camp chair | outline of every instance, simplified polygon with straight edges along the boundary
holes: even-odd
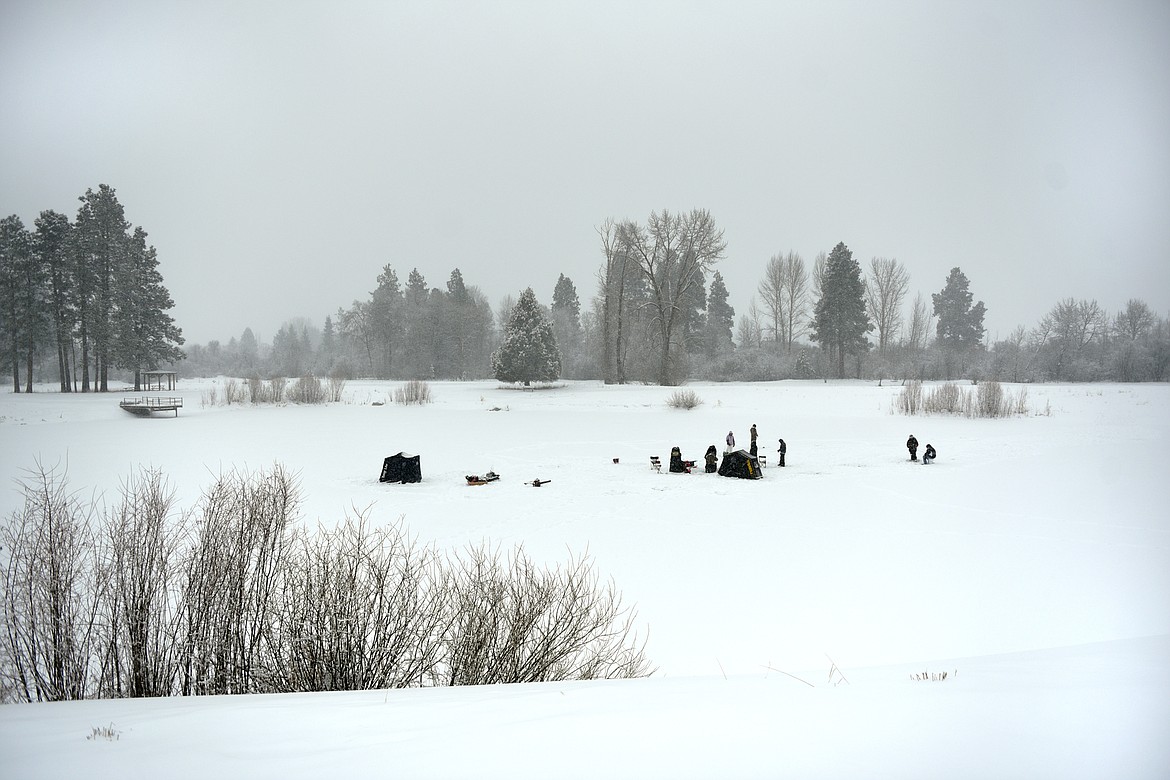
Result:
[[[650,456],[650,468],[657,473],[661,473],[661,464],[659,456]]]
[[[766,455],[762,454],[758,454],[758,459],[761,469],[767,467],[767,460]]]

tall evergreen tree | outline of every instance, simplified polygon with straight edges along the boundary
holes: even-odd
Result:
[[[76,323],[76,313],[72,300],[74,284],[69,258],[72,227],[66,215],[50,210],[44,210],[35,222],[36,229],[34,245],[47,275],[48,283],[47,295],[57,355],[60,392],[72,392],[71,369],[73,338]]]
[[[720,271],[715,271],[707,298],[706,325],[704,345],[707,356],[712,357],[729,352],[734,349],[733,338],[733,329],[735,325],[735,310],[728,302],[729,294]]]
[[[504,342],[492,357],[492,368],[496,379],[505,382],[521,382],[526,385],[532,382],[554,382],[561,374],[561,356],[551,322],[545,315],[531,288],[526,288],[517,302],[505,331]]]
[[[0,331],[3,335],[5,359],[12,371],[13,393],[21,392],[20,371],[21,363],[35,337],[38,326],[36,320],[40,290],[37,282],[36,257],[31,236],[18,216],[13,215],[0,220]],[[29,365],[28,391],[31,392],[31,365]]]
[[[846,354],[855,354],[865,351],[870,346],[865,334],[874,329],[866,314],[865,290],[860,267],[843,241],[834,248],[825,261],[823,274],[820,281],[820,297],[815,308],[812,329],[812,338],[836,356],[838,378],[844,378],[844,359]]]
[[[415,268],[409,273],[404,292],[404,327],[405,331],[404,352],[404,368],[407,378],[416,379],[433,379],[433,356],[430,351],[430,322],[427,314],[428,310],[429,294],[427,284],[422,274]]]
[[[175,305],[161,279],[155,247],[146,245],[146,231],[138,226],[124,248],[119,265],[115,268],[114,303],[112,326],[114,336],[110,351],[110,360],[115,367],[134,370],[136,391],[141,389],[141,372],[181,360],[185,356],[180,348],[184,341],[181,332],[168,312]]]
[[[80,333],[82,341],[82,391],[89,391],[89,369],[90,347],[92,343],[96,389],[101,392],[108,392],[108,374],[112,355],[114,332],[114,278],[117,267],[123,262],[129,237],[129,225],[113,188],[102,183],[95,193],[91,188],[79,199],[81,203],[75,223],[76,273],[78,310],[81,318]]]
[[[951,350],[964,350],[980,345],[984,335],[983,321],[986,311],[982,300],[972,306],[973,295],[969,290],[969,281],[959,268],[955,267],[950,271],[943,289],[938,293],[932,294],[933,310],[938,319],[936,331],[940,345]]]
[[[318,373],[323,373],[332,376],[336,368],[335,364],[337,359],[337,336],[331,316],[326,315],[322,331],[320,348],[318,352],[317,366]]]
[[[370,327],[374,349],[377,355],[374,371],[377,378],[391,378],[394,373],[394,358],[402,344],[404,329],[404,299],[397,275],[390,265],[386,265],[377,279],[378,286],[371,296],[369,311]]]
[[[566,369],[566,376],[576,377],[576,368],[580,362],[582,341],[582,330],[580,318],[580,304],[576,289],[571,279],[561,273],[554,288],[551,309],[553,327]]]
[[[250,376],[259,368],[259,346],[257,338],[250,327],[246,327],[241,336],[238,349],[241,369],[243,374]]]

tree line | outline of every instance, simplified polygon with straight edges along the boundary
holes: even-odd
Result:
[[[897,258],[873,257],[864,268],[843,241],[807,262],[796,250],[770,257],[747,309],[737,317],[718,266],[727,253],[723,232],[707,210],[652,212],[646,220],[606,220],[598,229],[601,261],[592,298],[583,306],[574,280],[560,273],[539,312],[526,311],[517,328],[551,327],[551,336],[509,333],[518,299],[508,295],[493,308],[481,290],[454,268],[443,286],[431,286],[416,267],[402,280],[393,265],[382,266],[368,295],[325,316],[322,328],[303,318],[288,319],[265,343],[249,327],[239,336],[178,351],[183,339],[166,312],[172,305],[157,271],[157,260],[140,227],[130,231],[112,190],[104,185],[83,197],[75,224],[45,211],[30,234],[14,216],[4,220],[0,235],[3,359],[18,386],[22,361],[27,388],[55,362],[63,390],[88,389],[91,366],[98,389],[105,389],[110,368],[169,367],[189,376],[295,377],[303,375],[431,380],[502,378],[497,352],[508,343],[506,376],[518,377],[516,366],[530,365],[542,377],[676,385],[691,379],[742,381],[832,377],[919,379],[987,378],[1008,381],[1165,381],[1170,364],[1170,325],[1138,298],[1113,315],[1091,300],[1061,300],[1033,328],[1018,327],[1006,338],[988,344],[983,322],[988,308],[971,293],[970,281],[960,267],[951,270],[939,291],[909,299],[910,274]],[[531,354],[512,353],[539,343]]]
[[[42,211],[30,231],[16,214],[0,220],[0,364],[11,373],[14,392],[21,392],[23,370],[25,392],[32,392],[35,371],[47,365],[54,367],[61,392],[107,391],[111,370],[133,371],[136,390],[140,385],[140,373],[182,360],[182,333],[168,313],[174,304],[162,280],[155,248],[147,243],[147,231],[128,223],[114,189],[102,183],[96,191],[89,188],[83,196],[74,221],[54,210]]]
[[[642,382],[675,385],[690,379],[741,381],[839,377],[910,380],[970,378],[1009,381],[1162,381],[1170,368],[1170,325],[1139,299],[1130,300],[1123,311],[1110,316],[1094,301],[1062,300],[1031,329],[1020,326],[1007,337],[989,344],[983,322],[988,308],[972,294],[970,280],[960,267],[951,269],[938,291],[909,298],[911,278],[897,258],[873,257],[864,268],[843,241],[809,263],[797,252],[778,253],[769,258],[747,311],[737,316],[717,264],[725,259],[726,243],[710,212],[695,210],[686,213],[654,212],[645,222],[606,220],[598,230],[602,260],[592,301],[583,309],[573,280],[559,274],[548,308],[537,304],[542,316],[524,315],[531,328],[546,320],[552,324],[554,346],[561,356],[559,376],[619,383]],[[206,374],[228,365],[291,374],[308,360],[317,371],[402,379],[505,379],[491,358],[505,342],[536,343],[531,333],[522,339],[508,335],[516,300],[508,295],[494,313],[478,289],[467,285],[456,268],[445,291],[427,287],[417,268],[410,271],[409,293],[400,292],[395,271],[386,265],[370,298],[326,318],[323,332],[303,322],[283,324],[266,354],[259,354],[250,329],[241,339],[191,349],[192,358]],[[531,360],[544,378],[555,361],[543,346]]]

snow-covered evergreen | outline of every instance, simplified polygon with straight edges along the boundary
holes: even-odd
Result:
[[[562,364],[561,356],[551,322],[540,306],[531,288],[527,288],[521,295],[511,314],[506,330],[503,344],[492,356],[493,373],[498,380],[505,382],[520,382],[525,384],[554,381],[560,377]]]

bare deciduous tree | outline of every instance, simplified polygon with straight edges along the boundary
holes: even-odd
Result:
[[[920,291],[916,296],[912,306],[910,322],[907,338],[907,346],[914,351],[925,350],[929,344],[930,334],[933,330],[932,321],[934,316]]]
[[[878,333],[878,352],[884,352],[896,339],[902,323],[901,309],[909,286],[909,276],[902,264],[894,258],[873,257],[870,263],[870,272],[865,281],[866,302]]]
[[[807,316],[809,277],[803,258],[792,250],[785,255],[776,254],[770,259],[764,277],[758,288],[763,302],[763,306],[771,323],[772,336],[778,345],[783,345],[790,353],[797,337],[802,333]]]
[[[649,290],[649,306],[653,324],[659,337],[659,359],[658,382],[666,386],[678,382],[675,370],[676,351],[680,351],[683,325],[688,315],[688,307],[704,284],[705,276],[722,257],[726,247],[723,234],[708,211],[696,209],[684,214],[673,214],[667,211],[652,212],[644,229],[630,222],[623,227],[623,243],[627,248]]]

